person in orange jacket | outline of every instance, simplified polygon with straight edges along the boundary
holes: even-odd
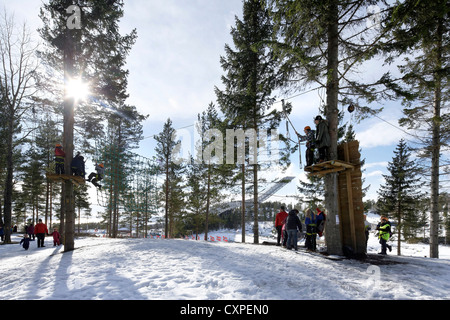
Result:
[[[282,233],[282,228],[288,215],[289,214],[285,211],[285,207],[283,206],[280,207],[280,212],[276,214],[275,223],[275,227],[277,231],[277,246],[280,246],[280,242]],[[285,240],[287,239],[284,239],[283,243],[287,242]]]
[[[43,222],[42,224],[42,219],[39,219],[37,224],[35,226],[34,233],[35,233],[38,240],[37,242],[38,248],[41,247],[45,247],[44,244],[45,235],[48,234],[48,230],[46,225]]]

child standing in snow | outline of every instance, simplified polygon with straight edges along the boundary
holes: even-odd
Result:
[[[281,246],[280,242],[282,238],[283,226],[288,215],[289,214],[285,211],[285,207],[283,206],[280,207],[280,212],[276,214],[275,223],[275,227],[277,231],[277,246]]]
[[[25,234],[23,239],[20,242],[20,244],[21,246],[23,242],[23,247],[26,251],[27,250],[29,249],[29,245],[30,239],[28,235],[29,234]]]
[[[316,249],[316,219],[314,213],[311,209],[307,209],[305,212],[306,237],[305,241],[305,245],[308,250],[315,251]]]
[[[30,240],[35,240],[35,236],[34,232],[35,228],[33,224],[34,223],[31,223],[26,230],[26,232],[29,236]]]
[[[391,233],[391,227],[387,217],[385,216],[381,216],[381,222],[377,225],[376,230],[380,231],[379,232],[378,235],[382,249],[380,253],[379,254],[387,255],[385,254],[387,254],[386,250],[388,247],[389,251],[392,251],[392,246],[388,245],[387,242],[389,240]]]
[[[324,212],[322,211],[318,208],[316,208],[317,212],[318,212],[316,218],[316,224],[317,234],[320,236],[318,237],[322,237],[325,225],[325,222],[326,218]]]
[[[54,228],[53,233],[51,235],[53,236],[53,240],[54,246],[60,245],[60,235],[56,228]]]

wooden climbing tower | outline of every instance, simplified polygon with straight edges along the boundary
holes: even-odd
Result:
[[[347,143],[343,143],[338,146],[338,159],[324,162],[304,168],[311,175],[322,177],[327,174],[334,172],[338,174],[338,187],[339,201],[338,208],[339,208],[337,221],[340,226],[342,247],[354,255],[361,255],[365,254],[366,248],[364,228],[364,207],[362,197],[361,162],[358,141],[351,141]]]

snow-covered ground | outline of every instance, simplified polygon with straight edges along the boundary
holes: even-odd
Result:
[[[440,246],[440,259],[423,258],[428,255],[428,245],[402,245],[403,257],[394,256],[396,249],[380,262],[394,262],[387,264],[374,264],[348,259],[335,261],[301,251],[297,253],[272,245],[255,245],[250,243],[241,243],[241,233],[224,230],[210,233],[215,238],[215,242],[178,239],[116,239],[89,237],[76,239],[76,250],[63,254],[63,247],[53,247],[51,237],[46,237],[46,248],[37,248],[36,242],[32,242],[27,252],[18,244],[0,246],[0,299],[5,300],[144,300],[287,300],[310,299],[316,300],[411,299],[450,299],[450,247]],[[372,233],[369,243],[369,253],[376,255],[380,246]],[[269,238],[271,227],[261,227],[267,234],[261,237],[261,242]],[[20,241],[20,235],[13,235],[13,241]],[[223,242],[223,236],[235,241]],[[247,237],[247,242],[253,242],[252,238]],[[221,236],[221,241],[217,241],[217,236]]]

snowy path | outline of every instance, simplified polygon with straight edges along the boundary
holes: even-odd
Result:
[[[439,260],[413,257],[388,257],[403,263],[375,266],[353,260],[334,261],[303,253],[295,254],[279,247],[248,244],[179,240],[123,239],[85,238],[76,240],[76,251],[62,254],[62,248],[47,247],[38,249],[33,242],[27,252],[18,245],[0,245],[0,285],[1,299],[50,299],[62,300],[73,299],[90,300],[94,299],[113,300],[169,299],[174,300],[254,300],[258,299],[281,300],[314,299],[450,299],[450,260],[444,259]]]

